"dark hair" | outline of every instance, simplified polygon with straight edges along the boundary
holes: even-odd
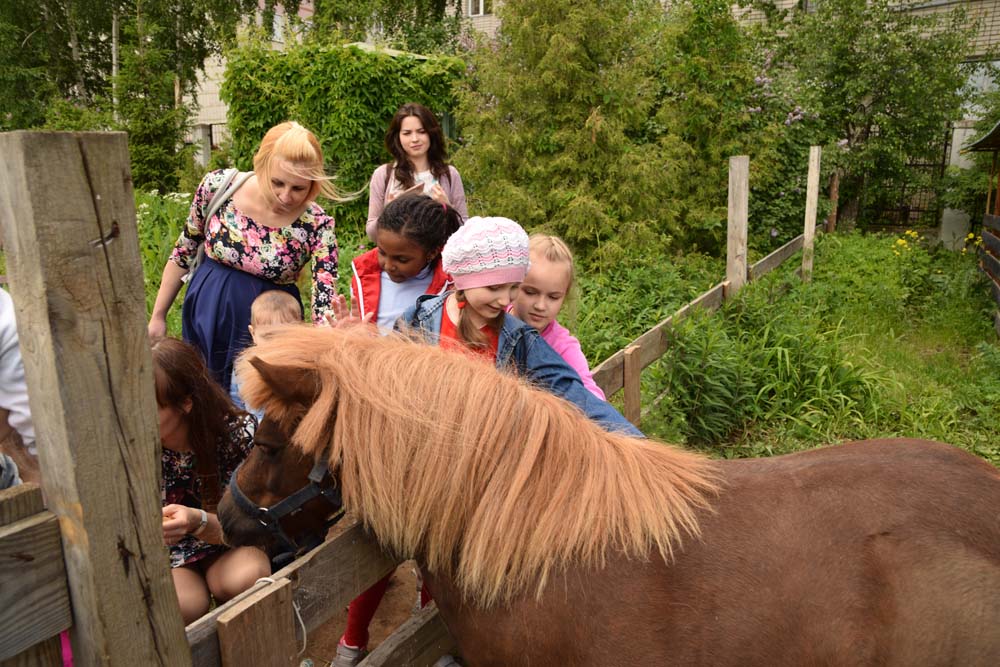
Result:
[[[151,348],[154,371],[156,400],[159,406],[182,408],[189,399],[191,407],[185,417],[188,425],[189,443],[195,458],[196,471],[200,481],[203,509],[214,512],[221,495],[217,451],[220,442],[229,437],[230,422],[247,414],[236,408],[220,385],[212,378],[198,350],[187,342],[169,337],[162,337],[152,340]]]
[[[428,252],[441,250],[450,236],[458,229],[462,222],[460,214],[452,207],[438,202],[427,195],[414,193],[402,196],[389,203],[378,218],[377,228],[396,233],[415,243]]]
[[[447,164],[447,153],[442,129],[435,115],[427,108],[417,103],[406,103],[400,107],[392,119],[385,137],[385,145],[388,151],[395,159],[395,177],[405,190],[415,185],[413,167],[399,140],[399,134],[403,120],[408,117],[418,117],[429,138],[428,159],[430,170],[433,176],[439,180],[450,177]]]

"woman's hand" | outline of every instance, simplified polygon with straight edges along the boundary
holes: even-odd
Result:
[[[150,319],[147,329],[149,338],[152,339],[163,337],[167,335],[167,327],[166,318],[154,315]]]
[[[164,543],[168,545],[176,544],[180,539],[196,530],[201,521],[201,510],[177,504],[168,504],[162,508],[162,526]]]
[[[450,205],[451,203],[446,193],[441,186],[440,183],[435,182],[430,192],[430,196],[436,201],[445,205]]]

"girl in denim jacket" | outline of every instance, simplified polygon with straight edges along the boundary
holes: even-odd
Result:
[[[499,217],[472,217],[449,238],[442,253],[443,267],[453,278],[457,290],[441,296],[423,296],[401,319],[410,326],[422,331],[432,340],[443,346],[466,349],[494,360],[499,369],[512,370],[573,403],[592,419],[609,430],[620,431],[642,437],[641,433],[612,406],[587,390],[577,372],[545,342],[537,330],[506,311],[512,302],[529,266],[529,239],[523,229],[514,221]]]

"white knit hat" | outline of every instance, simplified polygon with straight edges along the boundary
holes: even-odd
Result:
[[[522,281],[527,273],[529,262],[529,239],[525,231],[515,221],[502,217],[475,217],[469,219],[447,241],[442,252],[442,268],[453,277],[456,289],[469,289]]]

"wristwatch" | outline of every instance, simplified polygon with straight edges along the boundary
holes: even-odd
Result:
[[[199,535],[204,530],[208,523],[208,513],[203,509],[198,510],[201,512],[200,522],[198,526],[191,534],[195,536]]]

